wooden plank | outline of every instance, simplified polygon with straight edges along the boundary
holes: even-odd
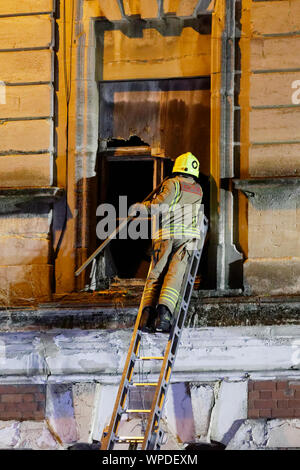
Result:
[[[50,154],[37,154],[35,155],[14,155],[0,156],[0,187],[40,187],[52,185],[50,165],[52,160]]]
[[[297,89],[292,87],[294,82],[300,80],[300,72],[289,72],[285,73],[280,73],[252,74],[250,78],[250,106],[292,105],[293,104],[292,97],[296,90]],[[300,87],[300,81],[297,87],[299,89]]]
[[[7,118],[38,117],[52,116],[53,112],[52,106],[53,94],[52,85],[44,85],[20,86],[6,86],[5,88],[6,96],[5,103],[0,106],[0,119]]]
[[[253,35],[272,34],[287,34],[298,31],[300,30],[300,0],[295,0],[291,1],[287,0],[280,0],[282,1],[262,2],[252,2],[251,18]]]
[[[290,69],[299,68],[299,56],[298,52],[300,49],[300,37],[292,37],[288,38],[276,38],[252,39],[251,44],[251,70],[265,70]]]
[[[7,49],[19,49],[43,47],[50,47],[52,42],[52,18],[48,15],[36,15],[34,16],[0,17],[0,49],[6,50]]]
[[[157,30],[151,29],[143,31],[143,38],[129,38],[119,31],[106,31],[104,36],[105,40],[104,55],[104,66],[103,76],[104,80],[138,79],[141,78],[159,78],[206,75],[210,75],[210,53],[211,39],[209,35],[201,35],[191,28],[184,28],[180,37],[163,37]]]
[[[38,50],[36,51],[0,52],[0,59],[1,81],[9,83],[45,82],[49,82],[52,81],[52,51],[48,50]]]
[[[253,142],[299,141],[300,108],[285,108],[281,109],[252,110],[250,114],[250,141]]]
[[[28,0],[24,1],[16,0],[10,0],[6,1],[0,1],[0,15],[10,15],[34,13],[44,12],[48,12],[53,11],[53,4],[54,4],[53,0]]]
[[[26,120],[24,121],[6,121],[1,123],[0,128],[0,153],[9,152],[14,153],[47,150],[52,151],[52,120]]]
[[[256,145],[250,147],[249,156],[249,173],[251,177],[276,176],[300,176],[300,144],[276,144],[274,145]]]

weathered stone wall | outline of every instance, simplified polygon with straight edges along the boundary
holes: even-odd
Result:
[[[0,74],[1,90],[0,113],[0,188],[15,188],[17,195],[19,189],[26,187],[47,187],[53,185],[54,126],[53,122],[54,110],[54,92],[53,88],[54,72],[54,22],[53,18],[54,4],[53,0],[32,0],[25,2],[12,1],[0,3]],[[0,278],[0,303],[4,305],[11,304],[17,299],[25,298],[29,299],[40,298],[49,299],[51,292],[50,228],[52,213],[47,205],[44,209],[37,208],[33,199],[31,209],[25,211],[21,209],[6,214],[1,201],[0,232],[0,249],[1,255]]]
[[[72,89],[69,115],[72,128],[72,135],[69,140],[69,160],[72,164],[68,187],[69,199],[68,210],[73,214],[73,219],[68,221],[62,246],[56,262],[57,292],[69,291],[71,283],[75,284],[73,272],[88,256],[95,241],[95,234],[93,223],[95,216],[93,201],[100,170],[96,173],[99,130],[99,121],[106,122],[99,108],[98,80],[121,80],[161,78],[172,77],[209,76],[211,63],[209,23],[205,34],[197,31],[192,27],[184,27],[182,18],[191,14],[197,4],[193,1],[183,2],[164,2],[164,12],[183,17],[172,22],[172,18],[158,24],[158,2],[146,6],[146,2],[124,2],[124,15],[141,15],[141,22],[136,18],[125,26],[127,21],[117,3],[94,0],[81,0],[79,8],[75,10],[75,35],[77,39],[73,46],[72,59]],[[156,125],[155,131],[162,135],[161,140],[172,141],[164,138],[164,133],[173,134],[162,119]],[[165,148],[164,142],[155,142],[158,147],[157,154],[162,156],[170,150]],[[185,116],[186,110],[184,101],[178,97],[173,104],[185,109],[181,116]],[[162,115],[174,112],[165,103],[159,111]],[[83,288],[86,280],[83,275],[76,280],[78,289]],[[106,19],[115,25],[113,30],[105,30]],[[182,121],[178,120],[176,133],[181,135]],[[209,99],[207,90],[204,107],[207,113]],[[199,109],[195,105],[192,109],[195,117],[199,114]],[[148,130],[148,122],[145,122],[144,131],[149,134],[152,129]],[[130,111],[134,119],[136,108],[132,107]],[[150,136],[145,141],[155,145]],[[119,132],[114,137],[124,138],[123,134]],[[143,27],[150,24],[156,21],[154,27]],[[167,96],[162,93],[161,102]],[[130,130],[134,134],[134,126],[130,126]],[[213,9],[213,1],[208,8]],[[140,99],[142,109],[144,101]],[[197,98],[192,98],[199,105]]]
[[[280,1],[244,2],[243,32],[241,41],[242,63],[242,83],[241,96],[243,137],[242,146],[242,178],[259,178],[265,184],[252,193],[248,192],[248,241],[245,251],[248,255],[248,259],[244,266],[245,284],[249,286],[252,293],[260,294],[299,293],[298,274],[300,264],[298,243],[299,235],[298,207],[299,203],[299,185],[287,186],[284,178],[291,178],[299,175],[299,119],[300,113],[299,100],[295,99],[295,94],[299,88],[300,70],[299,56],[295,51],[299,49],[300,11],[300,0],[291,1]],[[268,185],[270,177],[284,177],[279,185]]]
[[[162,425],[167,434],[163,449],[182,449],[187,442],[220,442],[229,449],[246,449],[284,447],[299,447],[299,326],[295,325],[272,326],[189,328],[184,330],[169,388]],[[0,409],[6,406],[8,398],[7,387],[12,391],[11,400],[20,404],[27,401],[31,384],[46,386],[46,399],[44,415],[35,421],[28,418],[23,421],[0,413],[0,447],[5,448],[66,448],[77,442],[99,441],[111,415],[132,330],[60,330],[47,331],[0,333],[0,358],[1,368]],[[145,355],[161,355],[167,339],[165,335],[147,335],[143,336],[141,349]],[[119,431],[126,435],[136,433],[140,422],[135,415],[126,416]],[[154,382],[159,370],[158,365],[150,369],[148,365],[133,378]],[[135,406],[139,397],[135,395],[129,398]]]
[[[164,411],[160,426],[165,432],[161,450],[183,450],[188,443],[209,443],[214,441],[223,445],[226,450],[248,450],[286,448],[299,448],[300,420],[296,418],[249,418],[247,399],[248,379],[241,380],[224,378],[218,381],[174,382],[169,388]],[[104,428],[108,425],[117,391],[117,385],[73,381],[69,383],[47,385],[45,419],[36,420],[0,419],[0,448],[11,449],[25,448],[42,450],[67,449],[79,443],[100,442]],[[136,415],[124,415],[119,428],[119,435],[135,436],[140,434],[140,418]],[[276,389],[276,381],[262,380],[259,388],[268,388],[271,383]],[[24,388],[33,387],[21,385],[15,387]],[[116,449],[127,448],[118,445]]]

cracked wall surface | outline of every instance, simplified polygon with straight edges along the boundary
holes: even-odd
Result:
[[[189,443],[203,443],[218,442],[223,444],[226,450],[245,450],[295,448],[299,448],[300,426],[300,419],[247,419],[246,409],[247,405],[246,381],[231,381],[225,379],[217,382],[180,382],[172,384],[169,389],[161,426],[164,432],[162,450],[183,450]],[[47,407],[45,420],[36,421],[0,420],[0,449],[29,449],[46,450],[67,449],[76,444],[98,442],[98,447],[104,429],[108,424],[117,391],[117,385],[103,385],[92,382],[74,382],[66,384],[52,384],[47,386]],[[140,433],[140,420],[125,414],[120,425],[120,435],[133,436]],[[234,408],[234,400],[238,400],[241,405]],[[230,405],[226,393],[232,393]],[[184,389],[186,393],[177,393]],[[215,399],[211,399],[215,390]]]
[[[300,423],[296,418],[270,419],[260,418],[248,419],[248,392],[249,380],[267,381],[288,379],[299,383],[300,377],[295,361],[295,342],[299,334],[299,326],[288,325],[275,327],[247,327],[185,328],[167,396],[162,425],[165,432],[163,449],[182,449],[190,442],[220,442],[227,448],[295,447]],[[0,385],[44,384],[46,388],[45,418],[36,421],[0,420],[0,447],[8,448],[66,449],[76,443],[100,441],[104,427],[109,423],[131,334],[131,330],[58,330],[8,333],[0,333],[1,372]],[[165,344],[164,335],[145,335],[141,345],[143,354],[161,355]],[[140,425],[136,416],[123,416],[121,431],[134,435]],[[147,365],[142,372],[143,381],[154,381],[159,371],[159,367],[151,369]]]

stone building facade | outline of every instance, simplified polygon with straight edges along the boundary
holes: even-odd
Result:
[[[63,449],[77,442],[99,441],[110,414],[148,266],[143,244],[115,243],[85,272],[76,278],[75,272],[100,242],[96,237],[97,207],[104,202],[116,203],[116,196],[126,194],[130,203],[143,198],[167,175],[178,153],[192,150],[200,160],[206,209],[210,224],[209,235],[169,391],[163,425],[167,433],[164,448],[183,448],[188,442],[217,440],[229,449],[300,447],[300,429],[300,328],[300,270],[298,209],[300,160],[299,114],[300,98],[300,64],[299,60],[300,0],[55,0],[0,1],[0,328],[0,447],[7,448]],[[161,352],[164,340],[157,335],[144,337],[144,350]],[[123,424],[130,433],[136,423],[130,419]],[[156,371],[146,371],[150,379]]]

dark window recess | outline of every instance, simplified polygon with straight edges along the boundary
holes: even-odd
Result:
[[[153,185],[153,161],[149,160],[145,161],[124,161],[108,161],[109,178],[107,188],[107,197],[106,201],[114,206],[117,211],[117,217],[121,216],[118,212],[119,202],[119,195],[127,196],[128,208],[134,203],[143,201],[148,194],[152,191]],[[150,258],[151,240],[144,240],[140,239],[134,240],[129,239],[123,240],[112,240],[106,254],[108,275],[117,275],[121,278],[145,278],[148,271]]]
[[[142,141],[138,136],[134,135],[132,135],[128,140],[122,139],[113,138],[107,141],[107,148],[127,147],[145,146],[149,146],[148,145],[147,143]],[[149,150],[150,152],[150,147]]]
[[[171,175],[174,160],[178,155],[187,151],[191,151],[200,158],[202,175],[200,181],[204,194],[205,213],[209,215],[210,128],[210,77],[138,80],[103,82],[99,82],[100,111],[99,128],[98,183],[98,205],[102,203],[111,203],[118,209],[120,195],[127,195],[129,205],[141,201],[167,176]],[[103,278],[110,279],[116,276],[125,279],[143,279],[147,276],[151,252],[151,240],[117,240],[112,241],[105,251],[105,259],[99,260],[99,287]],[[206,244],[202,257],[197,285],[208,289],[208,244]]]

